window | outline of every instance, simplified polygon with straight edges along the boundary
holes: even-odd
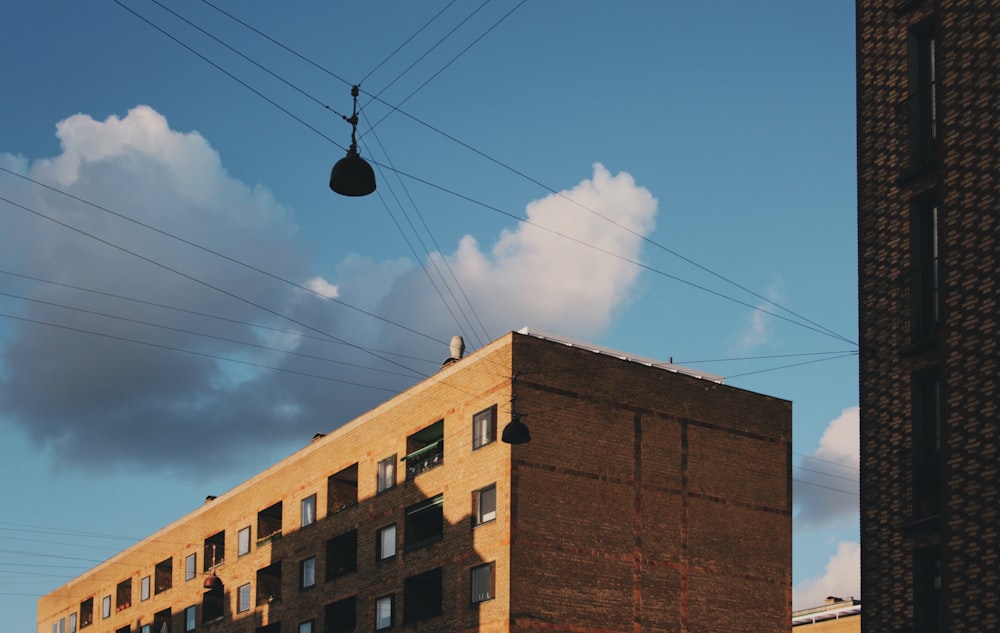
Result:
[[[107,619],[111,617],[111,596],[109,595],[102,598],[102,619]]]
[[[237,592],[237,612],[240,613],[247,611],[251,608],[251,584],[247,583],[238,587]]]
[[[314,587],[316,583],[316,557],[314,556],[300,561],[300,589],[306,589]]]
[[[92,597],[85,600],[80,603],[80,624],[81,628],[91,625],[93,621],[93,614],[94,604],[93,597]]]
[[[172,558],[169,558],[155,565],[154,578],[154,593],[159,594],[172,588]]]
[[[488,563],[471,568],[470,573],[471,603],[477,604],[494,598],[494,563]]]
[[[328,477],[328,492],[327,513],[332,514],[342,511],[358,504],[358,464],[356,463]]]
[[[358,533],[356,529],[334,537],[327,541],[326,550],[326,580],[330,580],[357,570],[357,557]]]
[[[156,633],[170,633],[172,616],[171,609],[167,608],[154,614],[153,629]]]
[[[930,23],[924,23],[911,30],[909,37],[909,58],[908,97],[902,110],[906,117],[906,123],[908,146],[908,168],[915,169],[928,164],[934,160],[937,131],[936,75],[937,71],[936,48],[934,31]]]
[[[131,606],[132,600],[132,578],[121,581],[116,588],[116,611],[120,611]]]
[[[151,576],[146,576],[140,579],[140,600],[145,601],[149,599],[151,595]]]
[[[396,524],[392,524],[377,530],[377,537],[376,550],[377,560],[383,560],[391,558],[396,555]]]
[[[298,629],[298,633],[313,633],[314,629],[314,624],[312,620],[300,623]]]
[[[301,500],[301,526],[304,527],[314,524],[316,520],[316,495],[314,494],[306,498]]]
[[[395,487],[395,466],[396,456],[395,454],[390,457],[383,460],[378,463],[377,481],[377,492],[380,493]]]
[[[496,520],[496,488],[495,484],[473,492],[474,515],[475,525],[479,525]]]
[[[58,632],[61,633],[66,633],[66,618],[62,618],[59,620],[58,627]]]
[[[195,578],[197,574],[197,567],[196,554],[193,553],[185,557],[185,581],[189,581]]]
[[[495,441],[496,437],[496,405],[478,413],[473,416],[473,440],[472,444],[473,450],[480,448]]]
[[[403,600],[404,622],[410,623],[439,616],[442,614],[442,568],[438,568],[404,579],[404,596]]]
[[[226,599],[224,588],[221,584],[217,584],[203,594],[202,603],[202,622],[207,623],[223,618]]]
[[[941,386],[937,367],[932,367],[916,373],[912,376],[912,491],[913,506],[912,519],[920,519],[938,514],[940,509],[940,483]]]
[[[281,621],[272,622],[267,625],[258,627],[255,629],[255,633],[281,633]]]
[[[389,628],[393,625],[394,605],[394,595],[388,595],[376,599],[375,606],[375,630],[384,630]]]
[[[117,629],[116,629],[115,633],[131,633],[130,625],[126,625]]]
[[[257,539],[258,546],[275,539],[280,538],[282,530],[282,503],[280,501],[258,512]]]
[[[914,633],[937,633],[941,631],[942,596],[941,565],[940,556],[936,548],[927,548],[915,551],[913,559],[914,568],[913,575]]]
[[[443,464],[444,460],[444,419],[433,424],[407,437],[407,454],[403,459],[406,463],[406,479],[410,480],[427,471]]]
[[[238,556],[243,556],[251,552],[251,526],[246,526],[238,531],[238,538],[237,549]]]
[[[909,294],[909,300],[901,303],[901,308],[909,310],[909,323],[904,325],[909,327],[909,343],[916,343],[933,336],[937,330],[939,318],[939,259],[938,208],[935,194],[931,193],[920,197],[912,201],[910,207],[911,222],[910,269],[906,277],[906,285],[901,289]]]
[[[281,600],[281,584],[282,574],[280,560],[265,568],[258,570],[256,575],[257,583],[257,604],[258,606]]]
[[[353,633],[356,629],[356,597],[354,596],[326,605],[324,611],[325,629],[325,633]]]
[[[152,633],[152,626],[149,624],[144,624],[146,625],[142,625],[140,629],[140,633]]]
[[[425,546],[443,539],[443,495],[438,495],[433,498],[411,506],[406,509],[406,520],[404,537],[406,550],[410,550]]]
[[[196,626],[196,607],[192,605],[185,609],[185,627],[184,629],[186,632],[195,630]]]
[[[77,614],[72,612],[69,616],[69,626],[68,633],[77,633]]]
[[[224,562],[225,554],[225,531],[221,531],[205,539],[204,544],[204,556],[203,571],[207,572],[212,570],[216,566]]]

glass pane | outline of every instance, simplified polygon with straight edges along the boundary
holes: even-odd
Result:
[[[380,537],[380,552],[381,558],[388,558],[395,555],[396,539],[396,525],[391,525],[381,530]]]

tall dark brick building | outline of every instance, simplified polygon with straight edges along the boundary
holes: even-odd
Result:
[[[875,633],[984,632],[1000,630],[1000,455],[997,450],[999,389],[997,378],[1000,302],[1000,6],[996,0],[860,0],[857,7],[857,36],[861,458],[861,510],[863,631]]]
[[[727,386],[710,376],[542,334],[510,333],[465,358],[455,359],[429,378],[307,446],[40,599],[37,633],[208,633],[537,632],[616,633],[708,631],[788,633],[791,607],[791,403]],[[514,413],[530,430],[530,441],[511,443]],[[156,500],[113,498],[141,509]]]

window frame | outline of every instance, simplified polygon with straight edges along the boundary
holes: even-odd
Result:
[[[197,577],[197,553],[191,553],[185,557],[185,582],[193,580]]]
[[[472,450],[474,451],[494,443],[497,437],[496,432],[497,407],[495,404],[487,408],[472,415]],[[485,438],[480,431],[480,425],[485,426],[486,434]]]
[[[496,482],[482,488],[478,489],[473,492],[473,515],[474,527],[494,522],[497,520],[497,507]],[[484,494],[492,493],[492,511],[484,513],[483,510],[484,505],[483,500]]]
[[[489,562],[470,568],[470,604],[477,605],[492,600],[496,598],[495,583],[495,562]],[[477,596],[477,571],[481,576],[484,571],[488,573],[489,577],[488,582],[488,592],[486,596],[481,595]]]
[[[243,613],[252,609],[252,583],[246,583],[237,587],[237,613]]]
[[[317,521],[317,495],[314,493],[300,500],[300,527],[302,528],[314,525]]]
[[[197,626],[197,610],[196,605],[192,605],[185,608],[184,613],[184,629],[185,633],[195,630]]]
[[[376,561],[379,562],[392,559],[396,557],[398,552],[398,530],[397,525],[395,522],[376,529]],[[383,545],[385,542],[383,535],[390,530],[392,533],[392,549],[391,553],[386,554]]]
[[[314,620],[310,619],[299,623],[298,628],[298,633],[314,633],[315,626],[314,625]],[[308,628],[302,628],[306,626]]]
[[[379,631],[391,629],[394,624],[395,614],[395,603],[394,594],[388,594],[376,598],[374,602],[374,630]],[[388,607],[388,622],[382,626],[379,616],[380,614],[380,607],[384,602]]]
[[[443,492],[406,507],[405,512],[404,539],[404,551],[410,551],[428,546],[443,540],[445,523],[443,509]]]
[[[152,579],[150,575],[140,578],[140,603],[150,599],[152,595]]]
[[[317,556],[312,556],[300,561],[299,566],[299,590],[305,590],[315,588],[317,581]]]
[[[240,557],[250,554],[252,550],[252,530],[250,524],[238,530],[237,541],[237,556]]]
[[[102,619],[109,619],[111,616],[111,596],[110,594],[102,598]]]

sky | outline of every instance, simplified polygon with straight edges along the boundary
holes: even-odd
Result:
[[[0,604],[10,631],[34,631],[36,599],[252,475],[436,371],[457,333],[470,351],[523,326],[725,376],[727,384],[793,401],[793,576],[795,609],[816,606],[828,595],[859,596],[854,20],[851,2],[639,0],[615,4],[561,0],[365,2],[230,0],[37,1],[0,7],[0,428]],[[360,85],[357,146],[376,169],[377,193],[363,198],[340,197],[328,188],[329,170],[351,143],[352,85]]]

